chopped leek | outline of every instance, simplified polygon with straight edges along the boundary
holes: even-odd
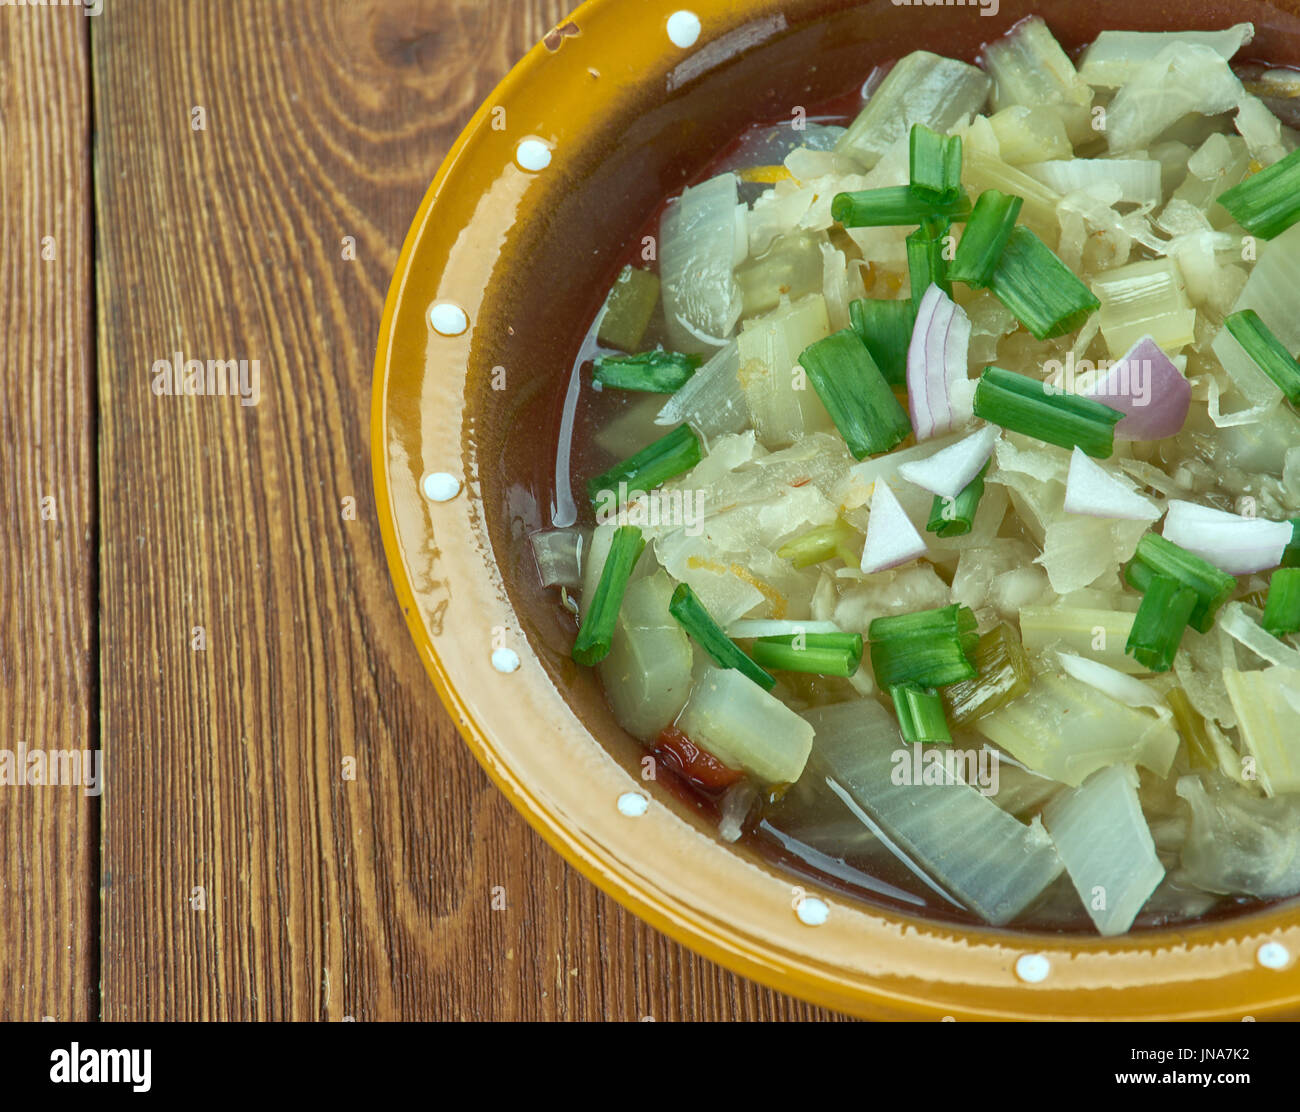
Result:
[[[687,424],[683,424],[636,454],[588,481],[588,496],[598,513],[609,513],[637,492],[648,492],[669,479],[688,471],[701,461],[702,451],[699,439]]]
[[[866,346],[882,375],[891,386],[901,386],[906,382],[907,355],[916,319],[915,303],[910,298],[901,300],[856,299],[850,305],[851,326]]]
[[[955,725],[964,726],[1027,693],[1033,677],[1033,670],[1016,633],[1005,623],[1000,623],[980,636],[974,655],[974,662],[978,675],[974,678],[943,687],[941,694],[951,720]]]
[[[1215,768],[1218,762],[1215,746],[1208,732],[1206,720],[1192,704],[1184,688],[1179,685],[1166,692],[1166,701],[1173,713],[1175,723],[1187,749],[1189,766],[1193,768]]]
[[[671,394],[683,387],[703,362],[700,356],[657,350],[628,356],[599,356],[594,363],[593,382],[603,387],[657,393]]]
[[[944,538],[967,535],[971,532],[976,512],[984,493],[984,478],[990,465],[986,463],[977,475],[953,498],[935,495],[926,529]]]
[[[1197,593],[1176,579],[1157,574],[1146,587],[1126,645],[1126,651],[1153,672],[1166,672],[1171,668],[1185,629],[1198,601]]]
[[[1058,105],[1087,109],[1091,104],[1094,95],[1041,17],[1032,16],[1016,24],[1008,34],[986,45],[980,58],[994,81],[993,104],[999,110],[1013,104],[1033,106]]]
[[[1300,568],[1293,567],[1276,570],[1272,575],[1261,624],[1264,630],[1275,636],[1300,632]]]
[[[992,189],[983,192],[977,200],[948,271],[949,278],[980,288],[987,286],[1015,227],[1024,199]]]
[[[1218,200],[1247,232],[1264,239],[1272,239],[1300,220],[1300,150],[1296,150],[1272,165],[1253,175],[1219,196]]]
[[[838,517],[829,525],[818,526],[785,543],[777,552],[779,558],[789,560],[795,568],[804,568],[837,557],[849,566],[855,565],[860,557],[852,549],[852,544],[862,536]]]
[[[1255,773],[1261,787],[1269,796],[1300,791],[1300,734],[1295,727],[1296,716],[1300,711],[1300,669],[1273,666],[1259,671],[1239,671],[1225,667],[1222,677],[1237,718],[1244,746],[1255,759]]]
[[[659,300],[660,280],[653,272],[629,266],[625,267],[611,289],[599,323],[597,337],[600,344],[633,353],[641,346],[644,336]]]
[[[1124,762],[1140,764],[1161,776],[1167,775],[1180,742],[1168,712],[1161,716],[1143,709],[1130,707],[1072,678],[1051,672],[1039,675],[1025,695],[978,719],[973,727],[1031,769],[1076,788],[1093,773],[1109,765]]]
[[[675,426],[685,422],[690,424],[700,436],[710,439],[724,434],[740,432],[753,419],[739,378],[739,356],[737,342],[733,340],[712,357],[686,382],[684,386],[667,400],[655,419],[658,426]]]
[[[799,357],[799,361],[854,457],[859,460],[895,448],[911,431],[910,421],[862,341],[852,329],[845,329],[811,345]]]
[[[908,185],[860,191],[841,193],[835,196],[831,208],[831,217],[847,228],[918,225],[929,219],[965,219],[971,212],[970,200],[963,194],[950,201],[928,201],[917,196]]]
[[[641,530],[635,526],[622,526],[615,531],[592,599],[587,603],[579,631],[571,652],[573,659],[583,665],[592,666],[604,659],[610,651],[618,617],[630,576],[645,546]]]
[[[766,784],[786,784],[800,779],[813,744],[813,728],[783,703],[733,669],[706,668],[697,679],[688,701],[674,725],[691,740],[729,767],[742,768]]]
[[[801,352],[829,335],[831,330],[825,297],[819,292],[782,305],[768,314],[745,322],[738,337],[739,379],[760,441],[769,448],[790,444],[806,433],[831,427],[831,420],[816,392],[807,390],[801,376],[794,369]]]
[[[863,651],[863,641],[860,634],[840,633],[802,633],[791,635],[769,636],[756,639],[751,649],[752,658],[759,665],[767,669],[845,677],[853,677],[859,666]]]
[[[937,692],[931,689],[924,689],[915,684],[899,684],[889,688],[904,740],[910,743],[937,742],[950,743],[952,739],[945,717],[944,703]]]
[[[736,670],[767,691],[775,685],[775,679],[762,669],[733,642],[708,612],[687,583],[679,583],[673,593],[668,611],[696,643],[700,645],[720,668]]]
[[[660,223],[659,250],[662,301],[666,326],[673,348],[690,353],[710,353],[725,344],[741,314],[743,299],[733,269],[746,258],[748,247],[736,175],[725,172],[697,186],[686,188],[679,199],[667,206]]]
[[[912,124],[921,123],[942,133],[983,109],[992,83],[987,75],[974,66],[925,51],[916,51],[901,58],[890,70],[836,146],[836,151],[854,157],[869,169],[875,166],[897,141],[905,136]]]
[[[912,125],[910,136],[910,188],[919,199],[932,203],[948,203],[959,199],[961,187],[962,141],[959,135],[943,136],[921,123]]]
[[[989,280],[991,290],[1039,340],[1063,335],[1079,327],[1100,304],[1097,298],[1051,250],[1046,244],[1027,227],[1018,224],[1013,230]]]
[[[991,366],[981,376],[974,397],[974,414],[993,424],[1069,449],[1077,447],[1094,458],[1108,458],[1113,452],[1114,426],[1125,416],[1120,412],[1093,400],[1064,392],[1058,388],[1035,379]]]
[[[1263,372],[1273,381],[1292,404],[1300,407],[1300,364],[1267,327],[1253,309],[1246,309],[1231,314],[1224,322],[1226,328]]]
[[[1120,359],[1142,339],[1149,335],[1164,351],[1174,351],[1195,340],[1196,311],[1189,303],[1177,264],[1171,258],[1135,262],[1105,272],[1093,279],[1093,288],[1100,304],[1099,325],[1113,359]]]
[[[1196,593],[1198,597],[1189,619],[1189,624],[1200,633],[1206,633],[1213,625],[1218,610],[1236,589],[1236,579],[1197,556],[1153,533],[1146,533],[1139,542],[1134,558],[1125,568],[1125,580],[1135,589],[1145,592],[1158,575],[1176,580]]]
[[[1044,807],[1043,820],[1079,896],[1101,935],[1110,936],[1126,932],[1165,874],[1139,801],[1137,770],[1130,764],[1117,764],[1094,773],[1080,788],[1057,795]]]

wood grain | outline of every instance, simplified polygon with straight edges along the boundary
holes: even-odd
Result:
[[[17,756],[19,745],[46,752],[93,749],[97,687],[94,450],[95,405],[92,342],[88,42],[86,18],[76,11],[0,9],[0,369],[0,458],[5,479],[0,508],[0,747]],[[76,786],[0,785],[0,1019],[93,1019],[97,1008],[96,879],[98,802]]]
[[[92,28],[97,190],[102,571],[103,738],[112,775],[103,806],[102,1009],[106,1019],[482,1019],[799,1018],[823,1014],[725,973],[647,929],[576,875],[510,809],[465,751],[422,671],[388,583],[366,459],[371,362],[386,285],[417,202],[458,130],[506,69],[566,13],[557,0],[242,1],[237,4],[114,0]],[[262,400],[245,408],[229,397],[156,397],[151,368],[177,351],[189,358],[259,360]],[[355,260],[345,258],[344,237],[355,237]]]

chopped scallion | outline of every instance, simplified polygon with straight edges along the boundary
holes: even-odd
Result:
[[[685,385],[701,364],[701,356],[657,350],[628,356],[599,356],[594,363],[593,382],[603,387],[647,392],[672,394]]]
[[[630,576],[645,546],[642,530],[635,526],[622,526],[614,531],[609,550],[592,598],[589,602],[571,653],[573,659],[583,665],[594,666],[609,654],[619,613]]]
[[[1209,735],[1204,718],[1192,705],[1184,689],[1180,686],[1175,686],[1166,693],[1165,699],[1173,713],[1175,724],[1186,745],[1190,767],[1211,769],[1219,766],[1213,742]]]
[[[1029,331],[1039,340],[1061,336],[1081,326],[1090,314],[1100,307],[1100,301],[1079,278],[1027,227],[1018,224],[1012,231],[989,279],[989,285],[993,292]]]
[[[861,535],[839,517],[832,524],[816,527],[790,540],[777,551],[777,557],[790,561],[795,568],[802,568],[811,566],[834,557],[839,557],[848,565],[856,565],[860,554],[855,554],[851,546]]]
[[[916,197],[930,203],[949,203],[957,200],[961,193],[962,139],[959,135],[943,136],[923,124],[913,124],[910,135],[910,188]]]
[[[1125,568],[1125,579],[1130,586],[1145,593],[1158,575],[1171,578],[1195,592],[1197,601],[1189,620],[1191,627],[1204,634],[1212,628],[1218,610],[1236,589],[1236,579],[1192,553],[1154,533],[1147,533],[1140,539],[1134,557]]]
[[[906,381],[907,355],[916,319],[915,303],[909,298],[900,300],[858,299],[850,303],[850,320],[853,329],[864,343],[884,378],[892,386],[903,386]]]
[[[1276,636],[1300,632],[1300,568],[1284,568],[1273,571],[1261,624],[1267,632]]]
[[[633,492],[648,492],[669,479],[688,471],[699,463],[702,457],[700,441],[689,425],[683,424],[638,453],[588,481],[588,496],[598,513],[625,503]]]
[[[1113,452],[1114,427],[1125,415],[1099,402],[1073,394],[1033,378],[992,366],[986,369],[975,390],[974,413],[993,424],[1069,449],[1077,447],[1090,456],[1107,459]]]
[[[952,739],[946,720],[944,704],[941,698],[935,691],[923,688],[915,684],[898,684],[889,688],[904,740],[910,744],[926,742],[950,743]]]
[[[872,667],[877,681],[883,689],[899,684],[914,683],[924,687],[939,687],[976,677],[977,672],[972,658],[978,642],[977,624],[973,613],[966,607],[953,604],[947,607],[872,620],[868,631]]]
[[[845,227],[892,226],[918,225],[928,218],[943,218],[951,220],[964,220],[971,212],[970,200],[962,193],[953,201],[936,203],[923,200],[913,193],[910,186],[895,186],[863,191],[840,193],[833,199],[831,213],[833,219]]]
[[[910,420],[864,344],[853,329],[844,329],[812,344],[799,357],[799,362],[854,457],[859,460],[891,450],[911,433]]]
[[[968,220],[953,260],[948,269],[948,278],[979,288],[987,287],[1014,230],[1023,202],[1021,197],[990,189],[981,193]]]
[[[1272,239],[1300,220],[1300,149],[1225,191],[1217,200],[1247,232],[1264,239]]]
[[[952,289],[947,273],[948,264],[944,257],[945,240],[949,233],[950,225],[945,222],[927,220],[905,239],[913,304],[919,305],[930,285],[936,285],[951,297]]]
[[[977,475],[953,498],[935,495],[926,529],[944,538],[968,534],[973,526],[974,517],[985,488],[983,479],[990,466],[987,462]]]
[[[751,650],[752,659],[763,668],[842,677],[849,677],[855,674],[860,664],[863,651],[863,640],[860,634],[841,633],[799,634],[756,638]]]
[[[941,694],[952,721],[958,725],[964,725],[994,711],[1028,692],[1034,673],[1020,638],[1007,623],[1000,623],[980,636],[973,657],[978,674],[976,678],[944,687]]]
[[[1171,668],[1185,630],[1198,602],[1198,593],[1177,579],[1157,573],[1145,589],[1126,646],[1126,652],[1153,672],[1166,672]]]
[[[1279,566],[1286,568],[1300,566],[1300,518],[1290,519],[1293,528],[1292,539],[1285,549]]]
[[[1245,309],[1228,316],[1224,322],[1227,329],[1256,364],[1279,388],[1292,404],[1300,407],[1300,364],[1266,325],[1253,309]]]
[[[766,690],[771,690],[776,680],[760,667],[731,640],[708,612],[688,584],[679,582],[672,596],[669,607],[670,613],[696,643],[700,645],[719,667],[733,669],[740,672]]]

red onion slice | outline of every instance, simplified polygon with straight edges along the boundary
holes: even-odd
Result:
[[[865,543],[860,567],[863,572],[876,572],[897,566],[927,553],[927,544],[907,515],[887,482],[878,479],[874,487]]]
[[[1162,532],[1165,539],[1199,556],[1231,575],[1248,574],[1277,567],[1293,535],[1292,523],[1247,517],[1184,501],[1170,501]]]
[[[955,385],[967,379],[967,363],[971,324],[965,312],[935,284],[931,284],[920,302],[907,357],[907,384],[913,429],[918,442],[947,432],[963,422],[954,408],[952,395]]]
[[[1128,485],[1085,454],[1080,448],[1075,447],[1071,457],[1063,508],[1069,513],[1100,517],[1153,522],[1160,517],[1160,510]]]
[[[1175,435],[1182,429],[1188,413],[1192,386],[1150,335],[1137,342],[1124,356],[1078,393],[1124,413],[1125,417],[1115,427],[1115,438],[1123,440],[1157,440]]]

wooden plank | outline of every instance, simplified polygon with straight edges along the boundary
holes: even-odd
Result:
[[[384,295],[406,227],[445,150],[501,73],[565,13],[555,0],[192,3],[115,0],[93,30],[100,240],[104,729],[116,778],[104,804],[103,1013],[106,1019],[273,1018],[740,1018],[813,1014],[686,953],[628,916],[564,865],[508,807],[464,749],[424,675],[396,608],[377,531],[366,452],[370,369]],[[260,402],[245,407],[232,398],[155,396],[152,369],[181,351],[183,359],[259,361]],[[493,889],[505,890],[505,910],[492,910]],[[356,780],[343,778],[345,759],[356,758]],[[344,258],[344,237],[355,237],[355,260]]]
[[[75,785],[13,784],[11,760],[32,772],[18,746],[38,757],[94,749],[97,674],[94,658],[96,609],[94,398],[87,19],[79,10],[0,9],[0,359],[0,470],[5,476],[0,523],[0,762],[0,879],[0,1019],[93,1019],[97,1010],[96,882],[98,842],[98,800]],[[56,758],[54,771],[65,779],[69,766]]]

